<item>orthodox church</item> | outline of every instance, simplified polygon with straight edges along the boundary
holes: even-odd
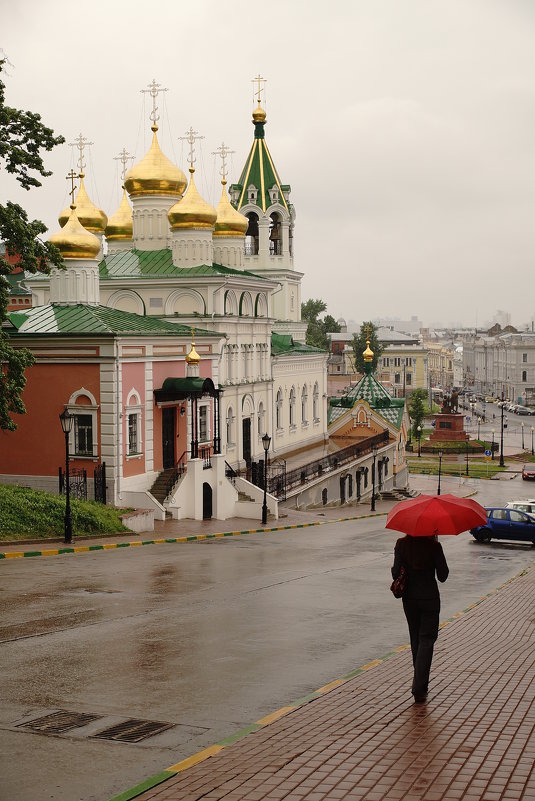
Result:
[[[59,215],[61,230],[50,238],[64,256],[66,269],[25,281],[33,296],[33,309],[9,315],[12,344],[31,348],[36,358],[24,396],[28,414],[17,419],[18,431],[1,433],[0,479],[53,489],[61,459],[61,437],[56,437],[57,414],[66,408],[76,417],[69,450],[75,467],[107,465],[108,501],[117,505],[152,506],[158,516],[195,517],[251,516],[251,508],[238,510],[239,496],[247,495],[251,504],[260,504],[259,490],[235,474],[264,457],[262,435],[271,436],[271,459],[322,444],[327,437],[326,352],[305,345],[306,326],[300,320],[302,274],[294,270],[294,208],[290,200],[290,186],[281,182],[265,140],[266,114],[259,102],[253,113],[254,141],[238,182],[227,191],[227,146],[220,146],[222,194],[216,209],[201,197],[195,182],[195,130],[189,129],[189,178],[163,154],[158,141],[157,84],[149,88],[154,103],[151,116],[152,143],[146,155],[128,171],[123,158],[123,196],[119,208],[110,218],[89,199],[84,183],[83,138],[80,134],[79,189],[70,207]],[[46,455],[27,446],[46,439]],[[270,510],[276,514],[276,499],[270,499]],[[165,487],[157,498],[157,480]]]

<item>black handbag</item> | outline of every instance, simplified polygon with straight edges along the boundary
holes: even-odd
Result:
[[[403,565],[397,578],[393,580],[390,589],[393,594],[395,598],[401,598],[407,587],[408,579],[406,571]]]

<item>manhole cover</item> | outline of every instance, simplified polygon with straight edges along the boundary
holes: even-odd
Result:
[[[146,738],[153,736],[173,727],[173,724],[135,719],[131,719],[110,727],[94,735],[92,737],[131,743],[138,742]]]
[[[36,731],[45,733],[60,734],[75,728],[81,727],[93,721],[100,719],[102,717],[97,715],[64,711],[61,710],[18,725]]]

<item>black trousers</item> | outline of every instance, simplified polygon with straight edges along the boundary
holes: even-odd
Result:
[[[403,599],[403,606],[409,629],[411,647],[414,670],[412,693],[416,696],[421,696],[426,694],[428,690],[429,677],[433,654],[434,644],[438,637],[440,604],[440,599]]]

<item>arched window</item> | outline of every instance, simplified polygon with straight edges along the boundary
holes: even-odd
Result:
[[[319,389],[317,381],[314,386],[313,395],[313,416],[314,422],[319,422]]]
[[[276,400],[276,429],[282,429],[282,420],[283,404],[282,391],[280,388],[277,393]]]
[[[258,219],[258,215],[254,212],[250,212],[245,215],[249,221],[249,223],[245,238],[245,255],[249,256],[252,255],[258,255],[259,240]]]
[[[231,445],[234,444],[234,417],[232,407],[229,407],[227,412],[226,423],[226,437],[227,445]]]
[[[127,455],[139,455],[142,451],[142,407],[138,393],[133,388],[128,395],[126,403],[127,425]]]
[[[264,410],[264,404],[260,401],[258,408],[258,426],[257,431],[259,439],[265,433]]]
[[[269,247],[270,255],[282,255],[282,223],[279,213],[273,212],[270,216]]]
[[[97,429],[97,416],[98,404],[93,394],[88,390],[82,387],[71,395],[66,408],[74,416],[74,424],[69,438],[71,454],[82,457],[94,457],[98,456]]]
[[[301,405],[302,423],[305,424],[308,422],[308,397],[307,388],[304,384],[301,395]]]
[[[290,427],[295,427],[295,404],[296,396],[295,389],[296,388],[292,387],[290,392],[289,401],[289,423]]]

